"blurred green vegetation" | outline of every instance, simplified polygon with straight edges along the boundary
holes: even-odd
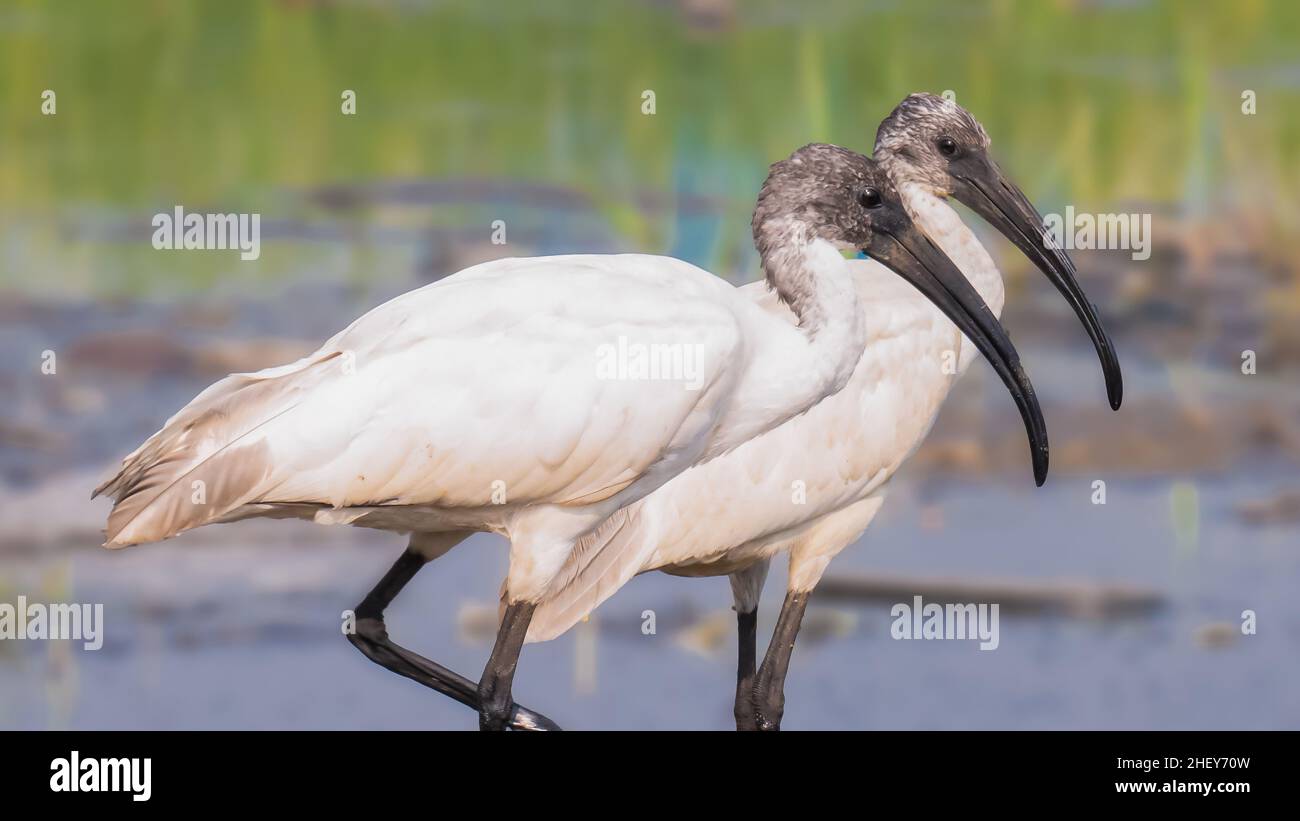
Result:
[[[1217,2],[913,2],[684,0],[672,2],[333,2],[0,0],[0,288],[106,294],[172,286],[201,288],[233,267],[226,255],[152,253],[143,228],[130,241],[97,239],[68,227],[96,220],[141,222],[179,202],[191,209],[260,211],[264,220],[303,218],[301,192],[330,184],[401,179],[467,178],[547,183],[582,192],[629,248],[678,253],[719,271],[744,267],[749,209],[767,164],[807,141],[825,140],[869,151],[877,122],[911,90],[950,90],[988,126],[998,156],[1045,210],[1070,202],[1094,210],[1150,203],[1193,215],[1230,213],[1266,236],[1291,240],[1300,230],[1300,4],[1285,0]],[[323,254],[263,247],[263,259],[239,272],[255,281],[299,270]],[[687,226],[672,206],[674,194],[705,195],[725,203],[713,222]],[[638,209],[635,197],[645,191],[668,194],[668,209]],[[358,93],[356,117],[339,113],[343,89]],[[1256,91],[1258,114],[1241,114],[1242,90]],[[57,93],[57,115],[40,114],[44,89]],[[640,112],[645,88],[657,94],[654,117]],[[455,223],[450,207],[432,219]]]

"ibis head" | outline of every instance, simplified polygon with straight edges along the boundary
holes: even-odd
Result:
[[[949,317],[989,360],[1011,393],[1025,421],[1030,440],[1036,482],[1041,485],[1046,478],[1048,450],[1045,425],[1037,399],[1009,337],[980,294],[948,257],[915,226],[885,165],[845,148],[813,143],[794,152],[789,158],[773,165],[758,199],[753,222],[755,240],[774,288],[786,303],[798,305],[800,279],[773,276],[771,256],[791,246],[784,235],[794,223],[839,247],[859,249],[903,277]]]
[[[1114,347],[1101,324],[1095,307],[1079,285],[1074,264],[1045,229],[1042,217],[1022,191],[1008,179],[989,154],[990,139],[984,128],[971,114],[948,98],[923,93],[909,95],[882,122],[877,131],[874,156],[900,186],[905,183],[920,184],[939,197],[951,196],[964,203],[1003,234],[1042,271],[1067,300],[1089,334],[1101,362],[1110,406],[1117,411],[1122,401],[1122,374]]]

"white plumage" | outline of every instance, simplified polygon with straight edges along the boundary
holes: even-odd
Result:
[[[611,521],[581,540],[550,593],[534,613],[528,640],[539,641],[559,636],[637,573],[658,569],[685,575],[730,574],[785,550],[790,553],[790,590],[811,591],[831,558],[859,537],[879,509],[889,479],[925,438],[954,381],[979,354],[955,326],[914,288],[873,260],[850,261],[869,341],[846,388],[810,411],[706,464],[693,467],[647,497],[615,513]],[[918,226],[960,267],[995,314],[1000,314],[1004,299],[1002,279],[990,256],[952,208],[917,185],[899,186]],[[757,282],[741,289],[770,315],[794,322],[791,312]]]
[[[250,374],[234,374],[201,393],[123,462],[122,470],[98,489],[114,498],[105,544],[115,547],[162,539],[205,524],[254,516],[297,517],[414,533],[413,548],[436,556],[474,530],[498,532],[512,541],[508,599],[533,603],[541,597],[579,538],[621,507],[644,496],[691,465],[709,460],[809,409],[845,385],[866,340],[855,289],[840,247],[868,247],[877,233],[913,230],[889,178],[867,158],[835,146],[809,145],[774,165],[759,197],[753,227],[770,285],[796,306],[799,324],[766,310],[730,284],[681,260],[646,255],[576,256],[499,260],[478,265],[378,306],[297,363]],[[665,382],[601,370],[601,358],[630,339],[643,349],[692,351],[689,379]]]
[[[315,508],[330,507],[329,517],[398,530],[490,529],[515,539],[546,513],[580,510],[597,517],[656,486],[689,465],[723,451],[813,404],[837,384],[835,344],[853,358],[862,341],[855,322],[833,338],[810,341],[791,324],[774,320],[723,280],[677,259],[639,255],[509,259],[479,265],[379,306],[297,363],[224,379],[200,394],[124,462],[123,470],[102,488],[118,500],[107,527],[110,547],[157,540],[206,523],[257,514],[316,516]],[[622,336],[646,345],[697,346],[701,353],[696,388],[641,379],[601,379],[597,373],[599,351]],[[806,253],[826,267],[846,266],[837,251],[813,247]],[[386,521],[380,507],[403,508],[394,522]]]

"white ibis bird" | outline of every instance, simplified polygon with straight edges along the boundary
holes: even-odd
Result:
[[[408,549],[357,608],[353,643],[375,662],[478,709],[481,729],[554,727],[547,718],[514,704],[510,686],[535,605],[548,596],[579,538],[690,466],[709,460],[813,407],[848,383],[868,334],[843,249],[860,248],[911,280],[959,290],[957,298],[942,296],[1007,363],[1015,354],[958,269],[915,229],[886,173],[868,158],[842,148],[814,143],[773,165],[758,198],[752,225],[766,277],[791,314],[776,315],[712,274],[672,258],[638,255],[506,259],[475,266],[378,306],[295,364],[227,377],[203,391],[124,461],[120,471],[97,490],[114,498],[105,545],[116,547],[164,539],[205,524],[259,516],[341,523],[411,534]],[[395,644],[388,639],[382,611],[419,568],[476,531],[498,532],[511,543],[504,612],[490,660],[477,684]],[[599,360],[622,340],[659,350],[690,346],[699,354],[689,385],[676,385],[601,371]]]
[[[964,321],[927,282],[904,283],[870,260],[850,263],[869,340],[847,387],[801,416],[713,461],[690,469],[644,499],[623,509],[579,543],[556,586],[535,612],[528,641],[558,636],[638,573],[653,570],[696,576],[730,574],[740,635],[735,718],[739,729],[778,729],[784,711],[783,683],[807,599],[834,555],[859,538],[881,506],[889,479],[926,436],[954,381],[981,350],[1015,393],[1019,366],[1014,356],[1004,363]],[[989,139],[981,124],[955,103],[930,94],[914,94],[905,99],[879,126],[874,157],[889,172],[917,226],[961,268],[992,323],[1005,302],[1002,277],[986,250],[944,199],[951,194],[999,229],[1049,277],[1080,317],[1100,356],[1111,406],[1118,410],[1122,396],[1121,372],[1115,353],[1065,254],[1045,238],[1041,216],[988,156]],[[787,594],[762,666],[756,670],[756,609],[770,558],[784,551],[790,556]],[[793,323],[797,317],[757,282],[742,289],[769,314]],[[1046,465],[1046,440],[1036,436],[1028,414],[1031,442]],[[1039,485],[1046,474],[1035,469]]]

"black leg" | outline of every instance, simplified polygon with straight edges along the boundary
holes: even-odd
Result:
[[[355,610],[357,630],[348,637],[350,642],[375,663],[448,696],[476,710],[480,709],[479,689],[476,683],[440,665],[395,644],[388,637],[382,614],[393,599],[428,560],[415,551],[407,550]],[[504,723],[516,729],[555,730],[561,729],[543,715],[510,703]]]
[[[481,730],[489,731],[502,730],[510,725],[513,705],[511,688],[519,657],[535,607],[533,603],[521,602],[507,605],[493,650],[477,687]]]
[[[754,700],[753,701],[756,660],[756,636],[757,610],[748,612],[737,611],[738,635],[738,656],[737,679],[734,714],[738,731],[749,731],[756,730]]]
[[[795,641],[807,603],[807,593],[791,591],[786,596],[764,660],[757,674],[754,690],[754,698],[757,728],[761,730],[779,730],[784,708],[784,683]]]

